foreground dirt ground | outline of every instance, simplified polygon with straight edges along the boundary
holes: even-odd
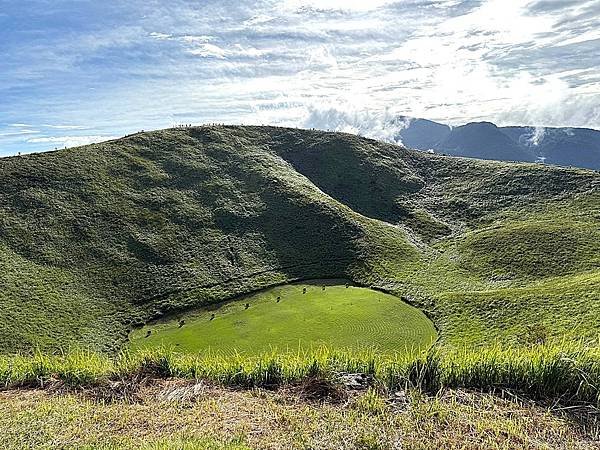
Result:
[[[110,449],[114,448],[189,449],[249,448],[266,449],[477,449],[600,449],[600,443],[580,424],[540,406],[501,398],[497,396],[461,391],[448,391],[431,398],[409,393],[393,393],[390,400],[370,390],[358,393],[345,391],[327,392],[327,400],[319,399],[321,386],[286,387],[277,391],[257,390],[232,390],[200,383],[174,380],[152,381],[130,393],[125,389],[92,389],[72,393],[60,388],[28,390],[9,390],[0,392],[0,433],[3,449],[39,448],[69,448]]]

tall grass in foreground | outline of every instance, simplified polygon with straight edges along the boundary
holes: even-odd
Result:
[[[422,352],[382,355],[372,351],[357,352],[333,350],[324,347],[308,352],[286,353],[270,353],[257,356],[206,354],[195,355],[178,353],[169,349],[161,349],[137,353],[123,353],[115,358],[92,352],[78,350],[52,356],[39,353],[29,356],[0,356],[0,383],[7,387],[30,385],[42,385],[54,379],[75,385],[99,383],[109,380],[133,378],[147,375],[210,380],[224,385],[247,386],[272,386],[299,381],[312,377],[334,379],[341,372],[370,374],[383,388],[391,389],[415,388],[428,392],[435,392],[443,387],[485,390],[509,389],[534,398],[551,398],[566,402],[585,402],[600,406],[600,346],[589,347],[576,343],[538,345],[528,348],[514,348],[497,345],[484,348],[461,349],[435,348]]]

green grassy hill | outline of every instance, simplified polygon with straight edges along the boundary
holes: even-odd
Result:
[[[374,286],[403,297],[426,312],[439,328],[441,342],[481,344],[497,338],[520,343],[564,337],[597,338],[599,333],[600,285],[599,235],[600,211],[600,173],[585,170],[451,158],[417,152],[347,134],[269,127],[226,127],[172,129],[138,134],[110,142],[54,152],[0,159],[0,350],[7,352],[81,345],[112,351],[125,344],[129,331],[150,320],[207,305],[289,281],[319,278],[348,278],[361,285]]]

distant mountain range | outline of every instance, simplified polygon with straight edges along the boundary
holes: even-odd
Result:
[[[406,147],[424,150],[432,150],[437,153],[476,158],[509,161],[539,162],[564,166],[573,166],[600,170],[600,131],[586,128],[562,128],[515,126],[499,127],[490,122],[475,122],[455,127],[420,118],[398,117],[398,123],[404,122],[408,124],[397,136],[397,140],[402,142]]]

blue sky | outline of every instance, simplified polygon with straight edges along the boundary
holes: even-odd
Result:
[[[565,1],[495,0],[486,1],[430,0],[333,0],[233,1],[134,0],[101,2],[84,0],[0,0],[0,156],[96,142],[142,129],[164,128],[181,123],[263,123],[345,130],[385,139],[397,132],[390,120],[402,114],[457,124],[478,120],[491,120],[500,125],[577,126],[600,128],[600,0]]]

